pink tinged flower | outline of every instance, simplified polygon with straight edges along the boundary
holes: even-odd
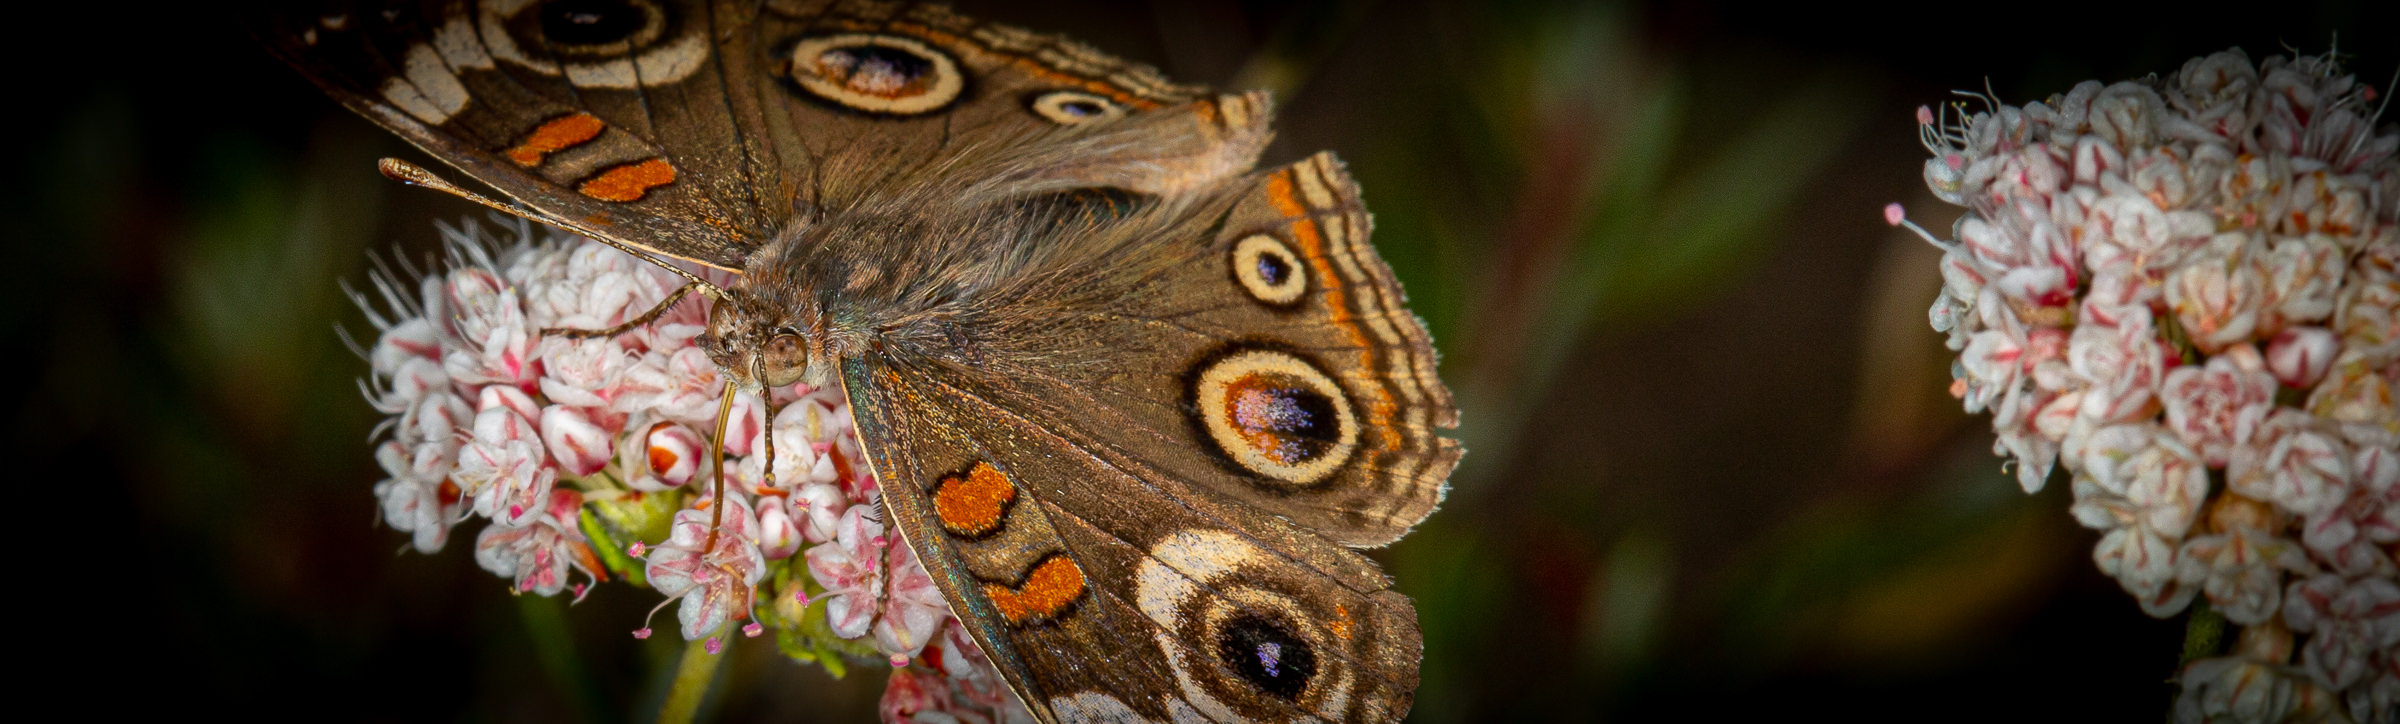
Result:
[[[557,403],[585,407],[608,407],[623,391],[622,377],[625,370],[638,357],[613,339],[574,339],[563,337],[545,338],[542,350],[543,374],[538,384],[544,396]]]
[[[689,427],[674,422],[658,422],[641,427],[641,433],[626,436],[620,459],[620,466],[632,476],[628,483],[633,488],[647,492],[660,492],[677,488],[691,481],[711,463],[705,457],[706,440]]]
[[[2333,329],[2342,336],[2346,349],[2358,353],[2371,363],[2389,364],[2400,357],[2400,274],[2374,265],[2372,256],[2364,255],[2349,273],[2338,294]]]
[[[2088,121],[2092,133],[2101,140],[2119,148],[2133,148],[2149,146],[2156,140],[2158,119],[2165,113],[2164,103],[2155,90],[2143,84],[2127,81],[2111,84],[2102,89],[2091,102]]]
[[[2314,689],[2307,681],[2300,679],[2285,666],[2240,655],[2197,659],[2185,666],[2177,681],[2183,690],[2174,705],[2175,720],[2180,724],[2198,724],[2220,722],[2280,722],[2292,720],[2294,714],[2308,708]]]
[[[2361,573],[2381,567],[2373,558],[2380,555],[2375,545],[2400,541],[2400,452],[2375,446],[2355,449],[2349,463],[2350,481],[2346,499],[2324,512],[2307,518],[2302,528],[2302,540],[2340,570]],[[2353,557],[2364,557],[2360,560],[2344,560]]]
[[[758,544],[763,555],[770,560],[782,560],[797,552],[804,542],[801,525],[790,511],[787,503],[782,496],[762,496],[758,505],[759,531]]]
[[[2115,577],[2152,615],[2164,617],[2181,609],[2196,591],[2177,583],[2177,545],[2196,519],[2208,489],[2207,469],[2201,458],[2169,433],[2147,423],[2116,425],[2094,431],[2078,457],[2084,471],[2075,478],[2073,514],[2083,525],[2106,532],[2094,554],[2101,571]]]
[[[948,683],[933,675],[906,668],[894,668],[878,706],[882,722],[960,721],[951,711],[957,708],[951,697]]]
[[[478,535],[475,558],[482,568],[515,581],[515,590],[549,597],[567,588],[569,570],[581,571],[587,577],[597,579],[597,560],[584,543],[585,539],[576,525],[576,513],[581,504],[581,495],[573,491],[559,490],[552,493],[550,502],[541,514],[521,527],[489,525]]]
[[[2263,250],[2247,235],[2238,231],[2219,234],[2168,277],[2165,299],[2196,347],[2211,355],[2251,339],[2261,328],[2261,316],[2269,301],[2266,274],[2260,259]]]
[[[850,506],[840,486],[824,484],[809,484],[797,488],[789,498],[789,505],[806,520],[801,533],[809,543],[821,543],[836,538],[839,526]]]
[[[446,479],[429,482],[407,478],[391,478],[377,483],[374,488],[386,523],[395,529],[412,534],[412,544],[419,552],[430,553],[440,550],[445,544],[452,525],[462,516],[459,490]]]
[[[464,384],[521,384],[532,381],[536,374],[531,357],[533,336],[514,287],[481,266],[455,269],[445,278],[441,307],[448,312],[447,336],[457,344],[446,352],[443,364],[452,378]]]
[[[888,587],[874,630],[878,648],[895,656],[914,656],[932,639],[937,628],[951,612],[929,575],[907,546],[894,546],[888,558],[890,563],[886,579]]]
[[[2319,683],[2337,690],[2347,688],[2369,674],[2369,656],[2400,646],[2400,585],[2379,576],[2350,580],[2331,574],[2321,574],[2291,583],[2286,595],[2285,621],[2294,631],[2312,634],[2301,647],[2300,663]]]
[[[2247,497],[2271,502],[2297,516],[2318,516],[2329,513],[2349,497],[2350,476],[2348,447],[2328,423],[2294,408],[2275,408],[2250,443],[2234,448],[2227,470],[2228,488]]]
[[[2260,79],[2252,62],[2237,48],[2188,61],[2174,77],[2165,99],[2194,124],[2216,138],[2236,142],[2250,133],[2256,117],[2249,112]]]
[[[681,598],[678,614],[682,634],[687,641],[700,639],[720,629],[727,621],[747,617],[756,586],[766,573],[765,561],[756,546],[757,525],[749,505],[739,498],[726,499],[720,526],[712,540],[710,523],[716,516],[712,510],[687,509],[676,512],[668,541],[653,548],[644,571],[653,589],[671,599]]]
[[[435,394],[447,395],[451,388],[449,377],[438,362],[418,357],[407,357],[397,364],[396,368],[387,372],[378,369],[376,383],[367,389],[370,403],[374,409],[387,414],[398,414]]]
[[[2272,316],[2270,328],[2278,329],[2288,324],[2314,324],[2326,321],[2334,312],[2337,293],[2343,283],[2348,254],[2330,238],[2319,233],[2302,238],[2285,238],[2274,241],[2268,249],[2263,261]]]
[[[2070,367],[2086,389],[2079,399],[2079,415],[2085,420],[2099,425],[2149,418],[2157,410],[2155,395],[2168,369],[2169,352],[2161,345],[2147,308],[2135,307],[2113,310],[2113,323],[2101,323],[2102,310],[2087,304],[2082,311],[2083,320],[2069,336],[2067,356]]]
[[[882,563],[882,551],[872,545],[872,539],[882,534],[882,524],[865,519],[863,508],[854,507],[842,515],[836,540],[809,548],[804,554],[809,571],[824,593],[828,624],[837,637],[858,638],[866,635],[872,625],[885,567]]]
[[[2333,421],[2347,440],[2357,446],[2392,448],[2400,445],[2400,411],[2396,411],[2393,400],[2394,370],[2373,368],[2366,357],[2354,350],[2346,350],[2334,363],[2327,376],[2306,400],[2304,408],[2314,415]]]
[[[462,449],[454,477],[463,493],[473,500],[473,511],[506,526],[522,526],[539,514],[556,481],[556,469],[552,466],[532,424],[509,407],[495,404],[477,415],[472,440]]]
[[[2339,340],[2331,331],[2321,327],[2289,327],[2280,332],[2268,345],[2265,355],[2269,371],[2286,386],[2302,389],[2309,388],[2324,377],[2339,349]]]
[[[543,410],[541,417],[542,437],[546,447],[561,469],[574,476],[588,476],[606,467],[610,459],[612,436],[608,431],[593,422],[585,409],[562,405],[553,405]]]
[[[2225,533],[2192,537],[2183,544],[2178,554],[2178,581],[2185,585],[2198,585],[2213,607],[2233,622],[2246,626],[2264,624],[2279,612],[2285,570],[2306,570],[2309,566],[2305,555],[2294,543],[2246,526],[2233,526]]]
[[[368,356],[371,370],[378,375],[394,375],[411,361],[431,362],[438,366],[442,358],[440,334],[430,320],[423,317],[410,316],[392,323],[380,333],[375,345],[369,350]]]
[[[541,407],[532,397],[522,390],[512,386],[496,385],[483,387],[479,392],[475,412],[481,413],[495,409],[507,409],[527,421],[539,419]]]
[[[2168,427],[2201,453],[2211,467],[2226,465],[2235,448],[2248,443],[2271,409],[2276,381],[2266,369],[2263,357],[2251,345],[2243,344],[2226,349],[2203,366],[2178,368],[2168,373],[2160,390]]]
[[[820,398],[806,397],[785,405],[778,411],[772,431],[774,438],[774,485],[780,489],[790,490],[799,485],[830,483],[838,480],[838,474],[829,451],[834,436],[848,433],[847,413],[837,413]],[[763,481],[764,455],[755,455],[742,460],[746,477]],[[761,450],[760,441],[753,440],[751,450]]]
[[[714,364],[703,350],[693,347],[683,347],[671,353],[651,352],[623,370],[619,384],[619,393],[612,403],[613,410],[630,414],[645,412],[698,428],[713,426],[722,387]]]

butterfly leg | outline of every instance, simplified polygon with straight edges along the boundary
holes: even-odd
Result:
[[[556,336],[572,339],[610,338],[649,324],[675,306],[699,285],[695,281],[680,286],[657,305],[640,315],[621,324],[608,328],[595,330],[558,327],[541,329],[542,336]]]

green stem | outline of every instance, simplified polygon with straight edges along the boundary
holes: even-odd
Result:
[[[722,650],[712,654],[706,648],[712,636],[688,642],[678,666],[678,670],[658,719],[659,724],[691,724],[725,656]],[[729,641],[731,637],[722,637]]]

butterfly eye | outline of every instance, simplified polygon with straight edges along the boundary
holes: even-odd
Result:
[[[807,355],[804,345],[795,334],[778,334],[767,341],[760,351],[764,384],[773,387],[786,386],[799,381],[803,375],[807,362]]]

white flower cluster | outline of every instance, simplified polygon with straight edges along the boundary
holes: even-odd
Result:
[[[389,476],[374,487],[388,525],[411,534],[419,552],[439,551],[457,524],[488,518],[474,544],[478,564],[514,582],[512,591],[550,596],[568,589],[573,572],[597,582],[613,574],[646,584],[679,605],[680,632],[717,650],[732,624],[751,637],[775,628],[778,645],[797,658],[820,661],[842,653],[887,657],[899,670],[886,699],[905,699],[909,710],[947,713],[968,720],[1019,720],[1023,712],[955,621],[927,572],[881,523],[878,487],[863,458],[842,391],[798,384],[773,390],[769,401],[739,390],[724,430],[726,499],[720,507],[713,491],[710,452],[724,381],[695,338],[704,330],[709,300],[694,294],[651,322],[610,338],[577,339],[544,330],[606,329],[640,317],[681,285],[680,277],[601,244],[555,232],[539,239],[528,223],[514,219],[505,241],[474,224],[441,228],[449,253],[438,271],[406,270],[416,288],[388,271],[373,278],[380,305],[353,294],[380,335],[366,351],[373,374],[362,386],[371,405],[392,418],[377,430],[377,458]]]
[[[2075,518],[2104,533],[2094,557],[2152,616],[2173,616],[2201,594],[2254,645],[2186,667],[2179,718],[2276,721],[2296,712],[2335,712],[2366,721],[2395,722],[2400,694],[2400,422],[2392,398],[2400,356],[2400,133],[2375,129],[2374,94],[2324,57],[2251,59],[2234,49],[2189,62],[2173,76],[2107,84],[2088,81],[2039,103],[1919,110],[1928,186],[1942,199],[1967,209],[1943,247],[1944,288],[1930,311],[1932,324],[1959,353],[1951,390],[1971,412],[1990,413],[2000,454],[2013,457],[2021,486],[2035,492],[2060,465],[2072,478]],[[1886,219],[1912,228],[1895,203]]]

